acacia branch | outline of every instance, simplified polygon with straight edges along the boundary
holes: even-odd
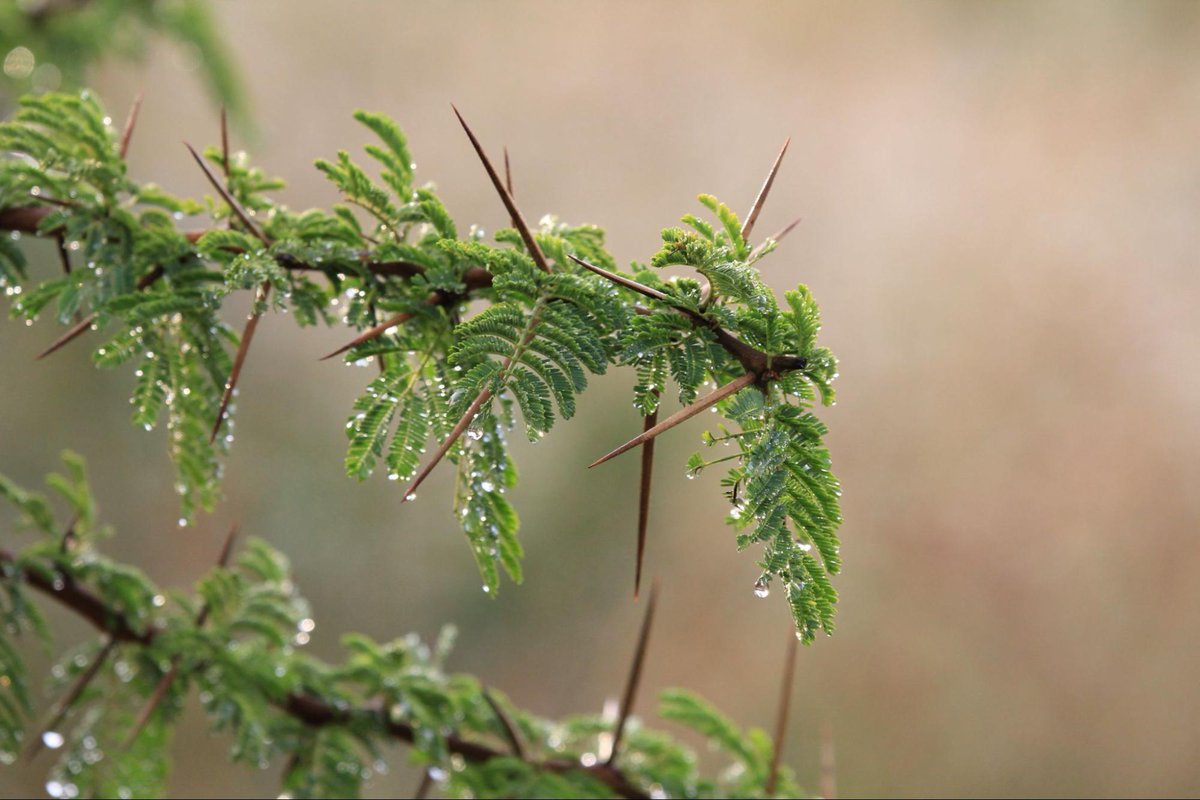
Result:
[[[803,357],[786,355],[772,356],[744,342],[708,317],[689,308],[676,305],[668,295],[625,276],[601,268],[571,254],[570,258],[583,267],[619,285],[668,304],[673,310],[687,317],[694,323],[711,331],[719,344],[749,372],[754,373],[757,378],[773,377],[767,373],[781,373],[805,368],[807,361]]]
[[[46,206],[24,206],[0,210],[0,230],[26,233],[37,236],[56,236],[61,233],[60,227],[42,231],[40,225],[54,210]],[[381,278],[412,279],[424,273],[426,269],[421,265],[407,261],[374,261],[367,250],[358,255],[364,271]],[[464,290],[460,295],[438,292],[436,303],[429,301],[431,305],[449,306],[469,298],[472,292],[491,287],[493,279],[491,273],[483,267],[470,266],[462,274]],[[36,357],[41,359],[57,351],[87,331],[99,316],[94,312],[70,328]],[[326,274],[336,271],[336,267],[310,264],[288,253],[272,253],[273,258],[282,269],[295,272],[319,272]],[[164,276],[164,271],[160,265],[146,275],[137,283],[137,289],[141,291]],[[372,329],[343,349],[331,354],[327,358],[377,337],[387,328]],[[181,232],[191,244],[197,243],[208,230]]]
[[[139,631],[120,613],[110,608],[100,597],[75,582],[72,576],[57,570],[50,574],[21,568],[18,558],[7,550],[0,549],[0,564],[12,566],[27,584],[68,608],[119,643],[142,646],[150,646],[163,631],[154,625]],[[394,719],[383,706],[373,705],[350,708],[335,707],[321,698],[307,693],[294,692],[269,701],[282,712],[310,727],[346,726],[358,721],[367,722],[383,730],[390,738],[405,744],[414,744],[418,733],[412,724]],[[618,769],[607,763],[598,763],[588,766],[566,757],[540,760],[526,758],[525,762],[536,769],[556,773],[582,772],[603,783],[619,796],[633,800],[647,800],[649,795]],[[511,753],[453,735],[445,737],[446,750],[472,763],[482,763],[497,758],[513,758]]]

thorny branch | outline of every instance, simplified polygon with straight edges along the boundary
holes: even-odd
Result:
[[[646,418],[643,433],[590,465],[594,466],[639,445],[643,445],[635,582],[635,598],[638,594],[647,531],[654,438],[744,387],[755,384],[762,388],[775,377],[807,366],[804,357],[767,354],[739,339],[706,314],[674,305],[665,293],[589,263],[571,254],[571,258],[581,266],[621,286],[668,305],[696,325],[710,331],[719,345],[738,361],[746,371],[741,377],[659,423],[656,414]],[[533,234],[515,203],[509,153],[504,148],[504,177],[499,174],[458,109],[452,107],[532,259],[545,272],[552,271]],[[403,496],[406,502],[444,457],[492,395],[486,389],[477,396],[447,437],[410,483]],[[270,285],[259,287],[255,310],[248,319],[212,432],[214,440],[220,428]],[[434,291],[424,300],[427,307],[451,307],[471,298],[472,292],[492,286],[492,276],[484,267],[468,267],[463,276],[464,289],[458,293]],[[46,236],[58,232],[40,230],[40,224],[53,210],[44,206],[0,209],[0,228]],[[268,247],[271,243],[191,145],[187,147],[215,189],[243,225]],[[359,256],[365,271],[382,278],[411,279],[425,272],[422,265],[404,261],[379,262],[371,260],[369,252],[363,251]],[[785,141],[758,193],[739,233],[747,239],[764,205],[791,140]],[[415,316],[412,312],[401,312],[367,329],[321,360],[333,358],[382,335]],[[97,317],[95,312],[72,327],[37,357],[49,355],[91,328]],[[331,268],[309,264],[285,252],[274,253],[275,260],[284,270],[332,272]],[[228,134],[222,110],[222,166],[227,177],[229,164]],[[782,240],[799,222],[798,218],[751,253],[752,260],[769,242]],[[122,154],[127,146],[140,103],[140,96],[130,115],[122,141]],[[161,266],[141,278],[137,288],[142,290],[163,276]],[[188,241],[195,243],[205,232],[187,232]],[[635,311],[643,315],[657,312],[638,306]]]

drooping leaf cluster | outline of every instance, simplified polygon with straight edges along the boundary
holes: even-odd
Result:
[[[66,474],[49,478],[58,502],[0,478],[0,496],[15,513],[5,513],[30,543],[19,551],[0,550],[0,615],[0,760],[11,762],[32,743],[55,752],[46,788],[54,797],[161,797],[170,773],[172,731],[188,696],[197,696],[213,728],[231,739],[231,758],[257,767],[281,766],[284,793],[297,797],[358,797],[373,775],[387,771],[388,744],[400,741],[411,746],[410,757],[449,796],[500,797],[611,797],[615,790],[604,769],[591,769],[611,754],[614,721],[599,714],[552,721],[514,707],[501,693],[484,689],[475,677],[445,671],[454,631],[446,629],[432,647],[412,634],[387,643],[354,634],[343,637],[346,661],[329,665],[304,652],[315,623],[290,577],[286,560],[261,540],[249,539],[228,566],[215,566],[190,593],[162,591],[137,569],[107,559],[99,548],[102,535],[80,459],[68,453]],[[618,764],[626,781],[642,793],[675,797],[764,796],[772,745],[760,730],[743,732],[702,700],[674,690],[662,697],[661,716],[695,731],[721,751],[731,765],[715,778],[702,775],[696,755],[671,737],[629,721]],[[48,689],[62,708],[48,722],[33,719],[34,700],[19,640],[30,631],[50,641],[32,596],[36,593],[91,617],[101,636],[66,653],[52,671]],[[794,796],[799,791],[785,767],[775,787],[778,796]],[[521,757],[514,754],[509,726],[520,744]]]
[[[671,227],[662,232],[663,246],[650,262],[653,269],[637,269],[634,276],[642,284],[664,293],[667,299],[650,301],[658,313],[635,316],[622,337],[622,360],[638,370],[633,403],[642,415],[654,412],[666,390],[668,375],[677,385],[681,403],[693,403],[706,381],[723,386],[750,371],[755,383],[714,406],[733,429],[721,423],[703,437],[706,445],[736,445],[736,454],[711,459],[697,453],[688,461],[689,478],[714,464],[731,463],[722,483],[732,507],[727,520],[737,531],[738,550],[764,543],[756,594],[765,597],[773,580],[781,582],[801,641],[811,642],[818,629],[832,632],[836,594],[829,577],[839,571],[840,485],[830,470],[830,458],[822,440],[828,428],[809,410],[818,396],[825,405],[833,405],[836,358],[815,341],[820,327],[819,309],[805,285],[786,293],[787,307],[781,307],[754,265],[776,246],[771,238],[755,249],[745,238],[737,215],[713,197],[703,194],[699,201],[716,217],[716,225],[690,214],[682,217],[687,228]],[[673,266],[690,267],[701,277],[663,277],[656,270]],[[732,345],[716,336],[718,329],[737,341]]]
[[[838,488],[822,440],[825,428],[808,409],[817,399],[832,404],[836,360],[816,342],[820,313],[805,286],[787,294],[782,306],[758,274],[758,262],[776,246],[771,238],[752,248],[735,213],[711,196],[700,197],[715,223],[692,215],[663,232],[663,246],[646,267],[634,266],[633,277],[659,294],[649,299],[582,267],[576,258],[611,272],[617,268],[598,227],[567,225],[548,215],[533,230],[503,229],[489,239],[477,228],[457,225],[430,185],[419,185],[405,136],[390,119],[363,111],[355,116],[372,135],[366,167],[346,152],[316,163],[344,200],[330,210],[291,211],[270,196],[283,185],[250,165],[244,155],[208,148],[203,157],[218,191],[200,200],[181,199],[127,177],[116,132],[95,99],[86,94],[26,98],[16,118],[0,129],[0,223],[19,233],[21,214],[37,213],[37,234],[60,239],[72,269],[60,277],[29,278],[20,246],[0,236],[0,276],[16,317],[31,322],[43,316],[111,331],[93,355],[98,366],[134,365],[133,421],[148,428],[165,418],[185,521],[217,500],[222,457],[232,440],[233,412],[217,414],[232,378],[238,335],[225,321],[230,303],[250,301],[250,314],[289,314],[300,324],[344,325],[362,333],[343,355],[346,363],[379,367],[346,422],[348,475],[364,480],[378,469],[407,486],[439,445],[456,470],[454,509],[489,592],[498,589],[501,571],[522,578],[517,513],[505,495],[517,478],[507,439],[518,423],[534,442],[574,412],[591,378],[615,366],[632,366],[637,376],[633,403],[644,416],[659,408],[671,380],[682,403],[694,402],[708,381],[721,385],[750,373],[752,384],[716,407],[736,429],[708,437],[739,447],[725,480],[740,548],[763,543],[761,593],[780,580],[803,641],[832,626],[835,595],[828,577],[837,571]],[[696,276],[663,277],[667,268],[691,267]],[[712,463],[697,455],[688,466],[695,473]]]

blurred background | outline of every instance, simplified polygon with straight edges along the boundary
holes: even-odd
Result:
[[[793,142],[757,231],[765,236],[800,214],[804,222],[762,267],[777,291],[808,283],[824,309],[823,341],[842,358],[838,406],[826,411],[835,468],[845,485],[839,632],[801,651],[786,758],[815,792],[822,724],[831,726],[842,796],[1193,795],[1200,790],[1200,491],[1200,268],[1200,5],[1142,3],[955,4],[637,3],[410,4],[266,0],[213,5],[216,22],[244,82],[254,130],[235,132],[235,144],[290,184],[282,196],[291,207],[330,206],[338,197],[310,163],[369,140],[350,115],[358,107],[392,114],[405,127],[423,179],[435,181],[458,223],[502,227],[507,219],[449,108],[455,102],[493,155],[508,145],[522,210],[605,226],[619,262],[649,257],[659,233],[710,191],[744,213],[784,137]],[[310,648],[337,660],[340,634],[358,629],[382,640],[454,622],[462,635],[451,668],[474,673],[543,715],[596,711],[621,689],[642,608],[632,597],[638,458],[628,457],[588,472],[589,461],[639,430],[628,369],[594,382],[577,415],[535,448],[517,447],[527,582],[488,598],[450,511],[450,472],[440,469],[412,505],[382,476],[361,485],[343,475],[344,419],[372,372],[316,360],[348,337],[343,330],[298,330],[288,318],[266,318],[244,372],[224,504],[195,527],[180,529],[162,432],[144,433],[128,424],[131,371],[96,372],[84,344],[34,363],[57,330],[0,323],[0,472],[35,486],[68,446],[89,458],[103,512],[120,531],[111,549],[169,587],[184,587],[209,568],[231,520],[288,552],[318,623]],[[639,711],[651,718],[658,689],[681,685],[700,692],[744,725],[771,725],[790,625],[783,601],[754,597],[754,555],[736,553],[715,474],[686,481],[683,462],[699,446],[700,422],[661,440],[646,570],[664,585]],[[157,39],[141,63],[104,62],[90,80],[118,121],[141,87],[147,95],[129,158],[133,175],[187,195],[208,189],[179,141],[217,142],[217,110],[202,86],[194,51]],[[226,766],[227,742],[193,708],[176,741],[175,796],[274,796],[279,774]],[[40,794],[49,756],[0,771],[0,794]],[[376,795],[410,792],[416,781],[402,768],[372,783]],[[65,642],[89,633],[78,621],[54,617]],[[33,251],[56,270],[52,248]]]

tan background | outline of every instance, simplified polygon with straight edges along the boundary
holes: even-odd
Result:
[[[785,135],[794,142],[758,231],[768,234],[799,213],[805,221],[764,269],[778,291],[806,281],[825,309],[824,341],[843,359],[839,406],[827,412],[836,468],[846,487],[840,632],[802,652],[787,757],[815,790],[820,723],[832,724],[843,795],[1182,795],[1200,792],[1200,637],[1198,291],[1200,166],[1200,8],[1193,4],[463,4],[321,3],[291,1],[216,5],[217,17],[247,81],[258,129],[256,160],[291,182],[283,198],[297,209],[336,201],[310,161],[368,140],[349,116],[358,106],[393,114],[408,131],[422,178],[435,180],[457,220],[498,228],[505,217],[448,108],[455,101],[492,152],[510,146],[523,209],[606,226],[619,261],[647,258],[658,237],[704,190],[745,208]],[[463,634],[452,667],[474,672],[544,714],[595,710],[620,688],[640,609],[630,601],[636,458],[588,472],[584,465],[637,429],[626,370],[596,382],[575,421],[518,454],[527,582],[487,599],[451,515],[445,470],[407,507],[385,479],[360,485],[342,476],[343,422],[368,372],[316,362],[345,332],[299,331],[284,317],[265,320],[244,377],[225,505],[194,529],[179,530],[161,438],[128,425],[129,372],[96,373],[82,345],[35,365],[31,356],[56,334],[51,328],[0,325],[0,470],[33,484],[69,445],[90,458],[104,512],[122,531],[113,548],[167,584],[180,587],[208,568],[230,519],[287,550],[317,614],[312,650],[336,658],[340,633],[360,629],[382,639],[455,621]],[[641,710],[662,686],[688,685],[746,724],[770,724],[788,628],[783,601],[753,597],[754,557],[735,554],[714,475],[686,482],[682,463],[698,443],[699,424],[674,432],[661,445],[648,569],[666,585]],[[147,98],[131,154],[133,174],[188,193],[205,188],[179,141],[215,142],[217,114],[177,49],[160,42],[142,66],[105,65],[94,81],[118,120],[140,85]],[[193,714],[176,742],[175,795],[275,794],[277,773],[223,766],[228,743]],[[38,792],[44,765],[0,771],[0,793]],[[407,772],[372,785],[378,795],[412,790]]]

